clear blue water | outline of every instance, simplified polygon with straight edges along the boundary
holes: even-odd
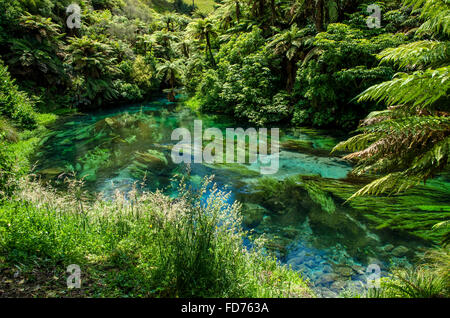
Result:
[[[94,192],[102,192],[109,197],[115,190],[128,191],[136,182],[148,189],[165,189],[170,192],[171,179],[177,174],[185,173],[187,166],[171,163],[170,155],[171,147],[177,142],[171,140],[171,133],[176,128],[184,127],[192,131],[194,119],[202,119],[204,128],[215,127],[220,129],[242,127],[228,117],[196,114],[180,103],[169,103],[162,98],[150,102],[86,114],[69,116],[61,119],[50,128],[50,132],[36,155],[37,170],[41,172],[44,178],[53,179],[62,172],[73,172],[86,179],[86,187]],[[198,186],[204,176],[213,175],[219,186],[232,192],[230,203],[237,199],[247,204],[248,211],[257,211],[256,221],[244,225],[256,234],[267,234],[272,241],[271,249],[277,254],[280,261],[289,264],[308,278],[321,296],[335,296],[344,289],[363,290],[366,281],[365,268],[369,262],[379,262],[385,276],[389,268],[389,262],[408,266],[410,259],[402,256],[389,258],[372,259],[367,255],[377,255],[388,244],[399,245],[403,238],[392,236],[384,239],[368,228],[363,220],[357,218],[351,208],[334,201],[336,210],[332,216],[341,219],[334,228],[327,225],[327,214],[323,223],[316,203],[308,197],[310,193],[302,188],[291,195],[280,192],[280,197],[286,196],[289,202],[284,207],[283,202],[270,202],[270,197],[258,192],[257,185],[261,178],[258,164],[233,164],[225,165],[203,164],[190,164],[190,182]],[[314,176],[318,178],[344,179],[351,170],[351,166],[336,156],[332,156],[328,153],[336,143],[345,138],[342,134],[304,129],[282,129],[280,137],[280,169],[271,178],[280,182],[298,175]],[[149,164],[144,154],[149,151],[163,158],[158,162]]]

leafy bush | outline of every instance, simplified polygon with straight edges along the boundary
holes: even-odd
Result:
[[[118,95],[120,96],[122,100],[129,101],[135,101],[139,100],[143,98],[143,94],[140,88],[135,84],[125,82],[121,80],[115,80],[113,83],[113,87],[115,91],[117,91]]]
[[[352,196],[389,194],[402,192],[439,173],[448,169],[450,149],[450,138],[449,99],[448,94],[450,87],[448,41],[450,30],[442,25],[447,25],[450,17],[449,4],[440,1],[424,0],[405,0],[405,4],[412,5],[416,8],[422,8],[421,18],[425,21],[416,32],[417,37],[426,35],[429,39],[400,45],[394,48],[387,48],[377,55],[381,64],[389,64],[397,66],[400,70],[392,79],[370,87],[359,95],[358,101],[364,103],[371,101],[386,104],[387,109],[371,113],[362,121],[358,130],[358,134],[338,144],[334,150],[353,151],[345,158],[356,161],[357,165],[354,169],[354,174],[375,173],[379,176]]]
[[[12,120],[16,124],[21,127],[33,128],[36,124],[35,113],[32,102],[25,92],[20,91],[14,80],[10,76],[7,68],[0,60],[0,114]]]
[[[0,132],[0,199],[1,199],[12,194],[11,184],[11,180],[13,179],[11,174],[14,169],[14,157],[12,153],[8,150],[8,143],[4,140],[6,139],[3,132]]]
[[[30,155],[35,151],[38,140],[36,136],[25,140],[8,140],[5,133],[0,130],[0,201],[5,198],[11,196],[17,187],[18,179],[24,175],[30,172],[31,166],[29,159]]]
[[[125,5],[124,1],[122,0],[91,0],[93,6],[95,10],[102,9],[117,9]]]
[[[147,92],[157,87],[157,82],[155,78],[156,72],[155,66],[155,62],[151,56],[145,57],[139,54],[133,62],[130,75],[133,81],[142,89]]]
[[[228,113],[260,125],[267,123],[280,121],[288,116],[288,95],[282,91],[278,93],[276,83],[278,79],[270,70],[268,54],[262,46],[264,42],[261,30],[255,28],[250,32],[233,36],[228,43],[224,44],[217,55],[217,69],[209,69],[205,71],[200,82],[197,87],[196,98],[202,101],[202,110],[207,111]]]
[[[386,66],[376,66],[376,58],[372,55],[387,47],[395,46],[405,41],[405,36],[401,34],[383,34],[374,36],[360,30],[341,23],[335,23],[328,26],[327,32],[317,34],[314,41],[315,48],[310,51],[309,55],[302,63],[297,73],[296,84],[294,92],[297,101],[295,106],[293,123],[301,125],[328,126],[336,126],[351,129],[355,127],[359,119],[372,110],[377,110],[376,105],[372,103],[359,104],[354,102],[355,92],[365,89],[371,85],[391,78],[394,73],[393,68]]]

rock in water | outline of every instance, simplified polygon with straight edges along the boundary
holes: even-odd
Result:
[[[345,288],[348,284],[348,281],[338,280],[334,282],[333,282],[331,286],[331,289],[338,292]]]
[[[335,272],[342,276],[347,277],[351,276],[353,273],[353,269],[351,267],[347,266],[340,266],[335,269]]]
[[[156,150],[149,150],[145,153],[137,152],[135,153],[136,159],[137,161],[146,165],[151,169],[160,169],[165,168],[168,164],[168,163],[167,159],[163,153]]]
[[[392,254],[396,257],[402,257],[406,255],[409,251],[409,249],[407,247],[403,246],[398,246],[392,250]]]
[[[53,178],[65,172],[63,168],[57,167],[53,167],[55,168],[50,168],[39,171],[39,175],[40,174],[48,178]]]
[[[318,283],[319,284],[328,284],[333,282],[337,280],[339,277],[340,276],[335,273],[326,273],[319,278]]]
[[[257,204],[249,203],[244,203],[243,206],[243,217],[244,215],[243,221],[245,226],[250,227],[254,227],[260,224],[263,219],[264,215],[268,213],[268,210],[261,206]]]
[[[290,259],[289,259],[287,263],[289,265],[301,265],[303,263],[303,259],[305,258],[301,257],[295,257]]]
[[[109,129],[113,130],[117,129],[117,122],[115,119],[107,117],[107,118],[101,120],[95,123],[94,127],[94,131],[97,132],[98,132],[104,129]]]

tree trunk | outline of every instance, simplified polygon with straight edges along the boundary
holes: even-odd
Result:
[[[316,30],[317,32],[321,32],[324,31],[323,26],[323,14],[324,0],[316,0],[315,13],[315,24]]]
[[[287,77],[286,86],[286,90],[289,94],[290,93],[292,92],[295,80],[296,70],[296,63],[293,59],[287,61],[286,69]]]
[[[271,0],[271,4],[270,2],[271,8],[271,22],[272,26],[274,26],[276,18],[276,11],[275,4],[275,0]]]
[[[209,33],[206,33],[207,50],[209,51],[210,57],[214,67],[216,66],[215,60],[212,52],[210,41]]]
[[[176,101],[175,94],[173,90],[171,90],[170,92],[169,90],[167,97],[170,102],[174,102]]]
[[[187,45],[183,44],[183,51],[184,55],[188,60],[190,56],[190,54],[189,49]]]
[[[172,72],[170,79],[170,83],[171,89],[168,93],[168,100],[171,102],[175,102],[175,95],[174,91],[175,79],[175,74]]]
[[[264,13],[264,0],[259,0],[259,7],[258,11],[259,17],[263,17]]]

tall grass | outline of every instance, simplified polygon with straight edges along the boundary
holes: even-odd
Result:
[[[20,265],[23,271],[31,271],[37,268],[60,268],[64,270],[69,264],[78,264],[91,282],[84,292],[88,296],[203,297],[310,297],[311,293],[301,278],[299,274],[279,265],[274,258],[265,253],[261,239],[253,241],[253,248],[249,250],[244,247],[243,238],[246,234],[241,227],[240,207],[238,203],[226,204],[229,194],[219,190],[208,178],[199,190],[188,189],[182,181],[179,185],[179,197],[171,198],[161,193],[138,192],[135,188],[128,193],[116,192],[114,200],[106,200],[100,197],[92,198],[84,191],[80,181],[67,180],[68,189],[64,193],[30,180],[22,180],[14,198],[0,205],[0,255],[8,266]]]

